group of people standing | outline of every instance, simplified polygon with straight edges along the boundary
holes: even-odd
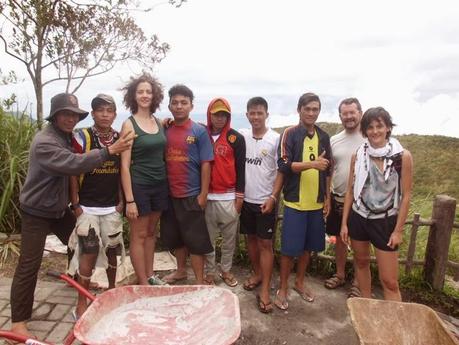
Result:
[[[344,266],[349,245],[354,249],[356,286],[364,297],[371,297],[371,280],[369,268],[370,242],[375,248],[385,299],[399,299],[397,252],[408,210],[412,183],[412,157],[391,134],[393,124],[389,113],[381,107],[368,109],[363,116],[360,102],[354,98],[344,99],[338,107],[344,130],[332,138],[316,125],[321,108],[320,98],[312,93],[303,94],[298,101],[299,124],[285,129],[281,136],[267,126],[268,102],[260,96],[248,100],[246,114],[252,129],[237,131],[231,128],[231,106],[225,98],[216,98],[208,104],[206,126],[190,120],[194,98],[193,91],[181,83],[170,88],[168,106],[173,118],[160,121],[155,115],[164,97],[162,85],[147,73],[132,79],[124,88],[124,104],[133,114],[124,122],[120,134],[112,128],[117,109],[113,97],[100,93],[91,102],[94,126],[74,131],[75,125],[89,114],[79,108],[77,98],[70,94],[59,94],[51,99],[50,124],[36,135],[30,149],[28,175],[20,196],[22,223],[21,254],[11,288],[12,331],[29,335],[25,321],[32,315],[33,295],[47,234],[53,231],[70,250],[69,273],[75,275],[83,286],[88,287],[95,265],[106,267],[110,289],[115,286],[117,255],[124,259],[122,215],[127,217],[130,229],[130,256],[139,284],[161,285],[187,279],[186,260],[189,254],[196,284],[215,284],[217,275],[231,288],[239,283],[231,272],[239,222],[240,233],[246,235],[252,273],[242,285],[248,291],[258,289],[256,306],[262,313],[271,313],[274,305],[283,310],[288,309],[288,278],[297,257],[296,277],[293,290],[308,302],[314,302],[314,294],[305,284],[305,274],[312,251],[317,252],[325,249],[325,231],[336,236],[336,274],[324,283],[327,288],[337,288],[345,283]],[[270,292],[274,258],[273,240],[276,229],[276,215],[281,193],[285,202],[281,238],[280,284],[272,302]],[[154,274],[153,264],[158,222],[162,241],[177,257],[177,270],[161,278]],[[216,266],[215,245],[219,232],[222,236],[220,271]],[[78,318],[87,308],[87,300],[80,295],[75,313]]]

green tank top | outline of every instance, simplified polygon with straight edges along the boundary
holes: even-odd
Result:
[[[143,185],[148,185],[157,184],[164,181],[166,177],[164,154],[166,143],[166,138],[162,127],[158,120],[154,117],[155,120],[158,126],[158,132],[154,134],[147,133],[140,128],[136,122],[133,116],[128,117],[133,125],[135,133],[137,136],[134,140],[131,153],[131,163],[130,170],[132,183]]]

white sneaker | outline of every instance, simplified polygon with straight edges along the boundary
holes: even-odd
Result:
[[[151,285],[155,286],[155,285],[159,286],[164,285],[169,285],[158,277],[157,275],[153,275],[148,279],[148,283]]]

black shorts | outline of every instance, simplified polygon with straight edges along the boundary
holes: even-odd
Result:
[[[251,203],[244,201],[243,204],[240,219],[240,233],[242,234],[255,235],[262,239],[272,239],[274,235],[275,231],[276,212],[277,208],[275,206],[270,214],[261,214],[260,204]]]
[[[350,238],[359,241],[369,241],[375,247],[384,251],[394,251],[398,250],[398,246],[393,249],[386,245],[387,244],[393,231],[394,231],[397,220],[397,215],[395,215],[378,219],[368,219],[363,217],[351,209],[351,211],[348,222],[348,229]]]
[[[168,207],[168,185],[166,179],[154,185],[143,185],[132,183],[132,191],[139,215],[139,216],[143,216],[147,215],[152,212],[160,212],[166,210]]]
[[[343,203],[337,202],[332,195],[331,200],[331,208],[328,216],[326,220],[326,232],[328,235],[335,236],[340,236],[340,230],[342,222]]]
[[[204,210],[200,207],[197,201],[197,196],[182,198],[169,198],[169,206],[167,210],[162,213],[160,223],[160,234],[163,244],[171,250],[185,246],[189,250],[190,254],[199,255],[209,254],[214,250],[212,245],[210,239],[206,223]]]

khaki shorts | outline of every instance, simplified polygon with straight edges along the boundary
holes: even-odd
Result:
[[[68,245],[69,249],[73,250],[74,254],[69,266],[68,273],[74,275],[78,270],[80,256],[84,252],[81,239],[89,235],[90,229],[94,229],[95,235],[97,236],[99,243],[99,251],[96,266],[99,267],[108,268],[108,262],[106,254],[106,250],[110,248],[117,248],[117,255],[121,255],[121,262],[124,262],[125,252],[123,237],[123,223],[121,214],[117,212],[114,212],[106,215],[94,215],[83,213],[77,219],[74,231],[70,237]]]

